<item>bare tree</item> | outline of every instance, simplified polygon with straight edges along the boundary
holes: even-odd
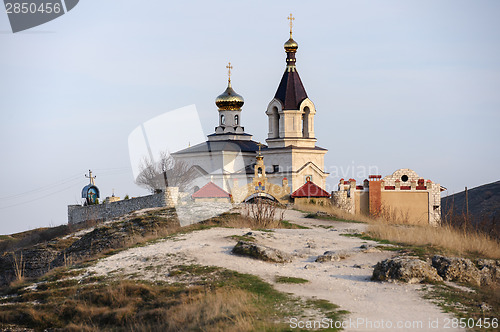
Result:
[[[194,178],[193,172],[190,171],[189,165],[185,162],[176,159],[166,152],[162,152],[158,161],[155,162],[150,159],[145,157],[141,163],[140,167],[140,173],[136,180],[136,184],[153,192],[157,192],[167,187],[179,187],[179,191],[185,191]]]
[[[280,223],[284,218],[284,209],[280,209],[280,204],[271,200],[258,197],[253,199],[253,203],[248,203],[244,205],[244,212],[248,217],[252,218],[258,227],[267,228],[277,228]]]

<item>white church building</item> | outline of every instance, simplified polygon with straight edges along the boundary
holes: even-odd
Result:
[[[231,82],[231,63],[226,67],[230,70],[227,89],[217,97],[215,102],[218,108],[218,124],[213,134],[208,135],[208,141],[173,153],[173,157],[190,165],[192,171],[197,173],[193,185],[193,192],[211,182],[231,194],[235,202],[246,200],[258,194],[281,201],[285,200],[282,194],[286,191],[289,200],[290,195],[309,181],[324,189],[327,174],[324,170],[324,156],[328,150],[317,146],[314,130],[315,105],[308,97],[297,70],[295,56],[299,45],[293,40],[290,28],[290,38],[284,45],[286,55],[286,68],[274,97],[270,102],[266,111],[269,127],[268,136],[266,140],[267,146],[252,140],[252,134],[246,133],[242,123],[242,108],[245,100],[233,90]],[[241,188],[246,188],[247,193],[241,194]],[[277,196],[272,192],[278,192]]]

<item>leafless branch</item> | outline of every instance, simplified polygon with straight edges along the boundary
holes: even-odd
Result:
[[[193,174],[190,171],[189,166],[186,162],[176,159],[166,152],[162,152],[158,161],[155,162],[148,158],[144,158],[140,166],[140,173],[136,180],[136,184],[153,192],[164,190],[167,186],[174,187],[179,187],[179,191],[185,191],[194,178]]]

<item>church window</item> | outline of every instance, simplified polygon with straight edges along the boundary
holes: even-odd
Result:
[[[274,173],[279,172],[279,165],[273,165],[273,171]]]
[[[279,114],[278,109],[277,107],[273,107],[272,114],[269,120],[271,125],[271,127],[270,129],[272,133],[272,137],[274,138],[278,138],[279,136],[280,118]]]
[[[407,175],[403,175],[401,178],[401,179],[403,182],[407,182],[408,180],[408,176]]]
[[[302,114],[302,136],[305,137],[306,137],[305,130],[305,125],[304,127],[305,121],[305,114]]]
[[[225,116],[223,115],[222,114],[220,119],[221,125],[225,125]]]
[[[236,126],[239,125],[239,117],[240,116],[236,115],[234,117],[234,122]]]
[[[304,113],[302,115],[302,132],[303,138],[309,138],[309,123],[310,111],[309,107],[305,107],[304,109]]]
[[[262,175],[262,168],[259,167],[258,170],[258,176],[261,177]]]

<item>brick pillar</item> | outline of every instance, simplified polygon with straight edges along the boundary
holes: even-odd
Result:
[[[381,175],[369,175],[369,207],[370,215],[374,217],[380,216],[381,208]]]

